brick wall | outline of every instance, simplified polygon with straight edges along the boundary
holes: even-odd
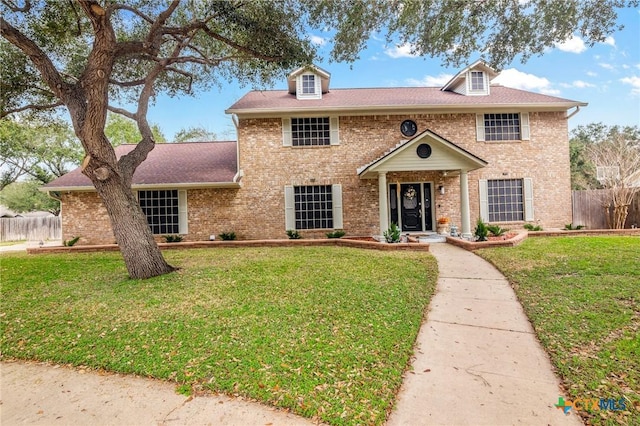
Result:
[[[209,240],[209,235],[233,231],[242,239],[285,238],[284,185],[311,185],[342,184],[344,229],[350,235],[375,235],[379,234],[378,179],[359,179],[356,169],[381,156],[402,139],[399,129],[400,123],[407,118],[415,119],[420,131],[429,129],[488,162],[488,167],[469,173],[469,189],[472,227],[479,214],[478,179],[533,178],[535,221],[546,228],[560,228],[571,221],[571,204],[568,135],[567,123],[563,112],[529,113],[531,133],[530,141],[506,142],[476,142],[475,114],[468,113],[360,116],[340,116],[340,145],[317,147],[282,147],[281,118],[240,119],[238,132],[240,163],[243,174],[240,189],[201,189],[188,191],[189,233],[184,240],[191,241]],[[113,243],[113,237],[107,216],[95,193],[73,193],[63,195],[63,238],[81,235],[84,244]],[[449,216],[453,224],[460,225],[460,211],[459,177],[453,176],[442,177],[438,172],[417,172],[413,173],[388,173],[388,183],[405,182],[431,182],[434,187],[434,217]],[[300,232],[305,237],[324,237],[325,230]],[[445,186],[445,195],[440,195],[436,188],[441,184]]]

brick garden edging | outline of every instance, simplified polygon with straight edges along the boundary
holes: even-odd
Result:
[[[429,251],[429,243],[397,243],[391,244],[372,241],[346,239],[309,239],[287,240],[282,239],[266,240],[217,241],[180,242],[176,243],[158,243],[158,246],[163,250],[198,248],[223,248],[246,247],[282,247],[315,246],[339,246],[386,251],[401,250]],[[27,249],[27,253],[32,254],[55,253],[61,253],[70,252],[77,253],[92,252],[119,251],[119,246],[115,244],[107,245],[84,245],[68,247],[36,247]]]
[[[596,229],[570,230],[542,231],[531,231],[528,233],[529,237],[561,236],[585,235],[588,236],[613,235],[640,235],[640,227],[635,229]]]
[[[472,241],[468,241],[460,238],[448,236],[446,238],[447,243],[463,248],[469,251],[472,251],[483,248],[504,247],[512,247],[518,245],[527,238],[528,233],[524,231],[507,240],[497,240],[480,242]]]

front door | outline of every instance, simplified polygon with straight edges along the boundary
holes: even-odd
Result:
[[[415,232],[429,231],[433,230],[433,218],[432,214],[433,210],[431,199],[431,183],[408,183],[399,185],[391,184],[389,188],[390,221],[400,225],[402,231]]]
[[[422,207],[421,184],[401,184],[400,200],[400,204],[402,231],[419,232],[423,230],[422,223]]]

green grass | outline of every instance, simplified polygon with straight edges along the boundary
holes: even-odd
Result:
[[[217,391],[253,398],[332,424],[382,424],[392,406],[410,357],[423,314],[434,290],[437,273],[436,261],[428,254],[409,252],[386,252],[330,247],[166,251],[168,262],[182,269],[175,273],[143,281],[130,280],[118,253],[44,255],[6,254],[0,257],[2,288],[0,319],[2,326],[1,357],[52,361],[176,381],[179,392]]]
[[[564,382],[568,398],[604,398],[625,399],[626,412],[598,410],[590,413],[580,412],[590,424],[617,424],[640,425],[640,238],[619,236],[577,237],[530,238],[517,248],[483,249],[477,253],[497,266],[511,281],[526,312],[533,324],[539,339],[550,355]]]

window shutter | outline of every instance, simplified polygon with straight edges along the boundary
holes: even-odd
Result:
[[[188,226],[187,203],[187,190],[178,190],[178,207],[179,229],[179,234],[188,234]]]
[[[343,219],[342,196],[342,189],[340,184],[332,184],[332,194],[333,216],[333,229],[343,229]]]
[[[528,112],[524,112],[520,114],[521,134],[521,140],[530,140],[530,133],[529,118],[529,114]]]
[[[283,140],[283,146],[292,146],[292,140],[291,119],[289,118],[282,118]]]
[[[337,117],[330,117],[330,145],[338,145],[340,144],[339,133],[339,118]]]
[[[524,203],[524,221],[534,221],[533,193],[532,178],[523,178]]]
[[[321,78],[317,75],[314,75],[315,95],[317,95],[318,98],[322,98]]]
[[[489,222],[488,201],[488,185],[486,179],[479,179],[479,191],[480,211],[480,215],[481,219],[485,222]]]
[[[291,230],[295,229],[295,203],[294,186],[284,186],[285,200],[285,230]]]
[[[484,118],[484,114],[476,114],[476,125],[477,137],[477,141],[485,141],[485,135]]]
[[[304,95],[303,90],[303,79],[302,75],[300,75],[296,77],[296,92],[297,98],[300,98],[301,95]]]

